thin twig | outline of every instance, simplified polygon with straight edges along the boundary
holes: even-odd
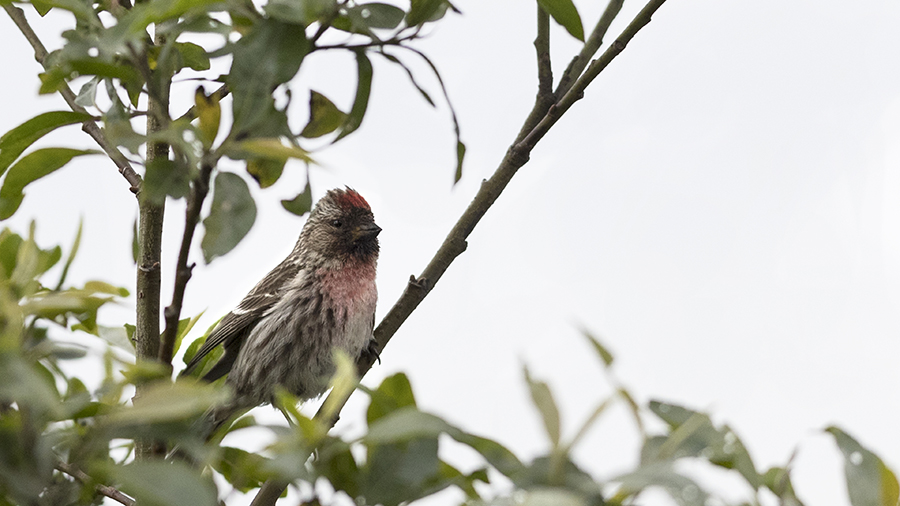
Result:
[[[219,101],[229,95],[230,91],[226,84],[224,84],[209,95],[209,99],[215,101]],[[175,122],[184,120],[189,121],[196,119],[197,112],[196,105],[193,105],[183,114],[176,119]]]
[[[97,123],[92,120],[87,120],[82,125],[82,130],[94,139],[117,167],[119,171],[131,186],[131,191],[136,194],[139,190],[142,180],[140,175],[136,173],[130,163],[117,147],[111,144]],[[31,45],[35,52],[35,60],[46,69],[45,61],[48,53],[45,47],[37,35],[30,26],[22,10],[10,4],[3,4],[4,9]],[[75,103],[76,95],[66,83],[62,83],[59,92],[72,110],[81,113],[87,112],[84,108]]]
[[[533,129],[546,114],[554,101],[552,86],[553,77],[551,64],[550,49],[549,14],[538,6],[537,17],[537,36],[534,42],[537,59],[538,90],[534,105],[516,138],[516,144],[520,141]]]
[[[404,292],[373,332],[379,349],[383,350],[398,329],[430,292],[450,265],[467,247],[466,239],[506,187],[518,170],[528,161],[531,150],[547,131],[569,107],[562,109],[555,106],[550,108],[545,117],[522,141],[517,140],[509,149],[493,175],[482,183],[477,194],[457,222],[420,276],[411,276]],[[585,80],[579,79],[573,89],[582,94],[584,89],[624,48],[628,41],[644,26],[649,23],[652,15],[666,0],[651,0],[634,19],[607,52],[590,66],[585,75],[590,77]],[[287,482],[271,478],[263,484],[250,506],[273,506],[287,486]],[[376,358],[373,354],[364,354],[357,362],[358,377],[362,378],[372,366]],[[339,405],[335,412],[339,412],[347,398],[339,399],[332,403],[334,392],[330,392],[323,404]],[[555,117],[551,123],[544,123],[551,116]],[[322,408],[315,417],[322,419]],[[538,128],[543,129],[539,135],[534,135]]]
[[[135,503],[134,499],[126,495],[115,488],[110,486],[99,484],[95,484],[95,490],[100,494],[116,501],[126,506],[133,506]],[[55,466],[56,469],[71,476],[78,481],[84,484],[90,484],[95,482],[92,478],[71,464],[60,461],[58,461]]]
[[[187,284],[191,277],[193,265],[188,265],[188,260],[193,238],[199,219],[203,203],[208,193],[212,167],[212,162],[204,161],[199,174],[193,183],[186,207],[185,226],[176,269],[175,284],[171,303],[164,311],[166,326],[161,338],[159,353],[159,360],[170,369],[174,351],[174,346],[177,335],[180,316]]]
[[[618,14],[623,6],[624,0],[610,0],[604,12],[579,53],[570,63],[560,80],[555,95],[557,99],[561,98],[567,92],[582,73],[589,62],[600,48],[603,40],[612,22]]]

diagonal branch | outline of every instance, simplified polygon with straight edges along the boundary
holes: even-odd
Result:
[[[552,73],[550,53],[549,14],[538,6],[537,19],[537,36],[534,42],[537,55],[538,91],[533,108],[524,122],[516,139],[517,143],[529,133],[545,115],[554,102],[552,87],[553,78]]]
[[[108,485],[97,484],[94,489],[102,495],[118,502],[126,506],[134,506],[135,502],[132,498],[126,495],[117,489]],[[84,484],[94,483],[94,480],[88,475],[71,464],[62,461],[58,461],[55,466],[56,469],[71,476],[76,480]]]
[[[174,351],[174,346],[178,331],[178,325],[182,308],[185,290],[192,274],[193,264],[188,266],[188,258],[194,233],[198,223],[203,203],[208,193],[212,167],[212,163],[208,161],[203,161],[200,172],[192,186],[186,208],[185,227],[176,268],[175,285],[171,304],[167,306],[164,312],[166,326],[161,338],[159,353],[159,360],[170,369]]]
[[[570,63],[560,80],[555,94],[557,98],[563,97],[582,73],[592,57],[593,57],[602,45],[603,38],[607,32],[612,22],[618,14],[623,6],[624,0],[610,0],[598,22],[579,53]]]
[[[554,104],[549,108],[541,121],[529,132],[520,134],[510,147],[494,174],[482,183],[476,195],[450,232],[420,276],[411,276],[405,291],[373,332],[380,351],[384,348],[399,328],[430,292],[453,261],[466,250],[468,237],[517,172],[528,160],[532,149],[572,104],[583,96],[583,91],[622,50],[638,31],[649,23],[652,15],[666,0],[651,0],[640,12],[606,52],[589,66],[585,75],[576,82],[560,103]],[[271,478],[263,484],[250,506],[273,506],[287,486],[287,482]],[[373,354],[364,354],[357,362],[357,371],[360,378],[372,367],[377,357]],[[323,405],[339,405],[334,413],[338,413],[348,398],[334,399],[335,392],[330,392]],[[540,66],[542,48],[546,46],[536,41]],[[315,417],[322,419],[323,412],[321,408]],[[542,21],[539,12],[539,34]],[[539,106],[540,94],[534,107]]]
[[[136,173],[130,163],[117,147],[110,143],[97,123],[91,119],[82,123],[82,130],[94,139],[117,167],[119,171],[131,186],[131,192],[138,194],[142,180],[140,175]],[[35,60],[46,69],[45,61],[48,53],[45,47],[26,19],[23,10],[9,3],[2,6],[33,48],[35,52]],[[75,103],[76,96],[67,83],[63,83],[59,92],[72,110],[76,112],[87,113],[84,108]]]

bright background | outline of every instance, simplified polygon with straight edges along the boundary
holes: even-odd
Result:
[[[740,434],[760,469],[784,464],[799,445],[794,471],[796,491],[807,504],[847,504],[839,453],[820,428],[837,423],[900,471],[898,303],[900,296],[900,4],[892,1],[670,0],[533,152],[532,157],[471,236],[467,249],[391,342],[366,384],[400,370],[410,374],[420,405],[473,432],[500,440],[524,458],[538,455],[548,447],[522,378],[522,364],[554,388],[569,435],[610,390],[597,359],[577,330],[582,326],[598,334],[616,355],[615,373],[642,401],[657,398],[709,411]],[[463,180],[452,187],[454,141],[447,107],[429,108],[399,69],[376,60],[372,102],[360,133],[316,155],[325,167],[311,170],[316,198],[333,186],[351,185],[368,199],[383,230],[379,272],[380,316],[397,300],[410,274],[419,274],[481,183],[494,170],[531,106],[536,91],[533,2],[455,0],[464,16],[447,16],[420,45],[441,70],[469,148]],[[130,247],[136,207],[125,182],[108,160],[91,156],[27,188],[23,207],[5,224],[24,234],[31,219],[37,219],[39,243],[68,245],[82,216],[86,232],[70,280],[102,279],[134,288]],[[282,211],[278,202],[302,190],[305,170],[298,164],[274,188],[259,192],[259,215],[250,236],[231,254],[196,270],[187,292],[186,316],[206,310],[197,332],[233,307],[253,284],[289,252],[304,221]],[[66,109],[59,96],[36,97],[38,68],[23,37],[5,15],[0,17],[2,132],[43,111]],[[604,479],[636,464],[639,439],[622,408],[609,412],[576,451],[578,463]],[[297,124],[304,119],[305,86],[314,86],[346,109],[353,97],[355,69],[351,55],[310,59],[295,90]],[[183,221],[183,201],[167,207],[164,304],[171,299],[172,268]],[[560,27],[554,27],[553,52],[557,77],[579,46]],[[62,44],[57,35],[69,16],[40,17],[28,15],[51,49]],[[88,137],[72,126],[49,137],[41,144],[93,147]],[[351,434],[359,428],[363,396],[356,397],[344,414],[339,429]],[[610,42],[642,6],[631,0],[609,33]],[[606,2],[576,2],[589,29]],[[104,312],[102,321],[110,325],[134,318],[129,307]],[[423,65],[412,67],[440,105],[440,92]],[[724,481],[725,497],[745,494],[737,481]],[[185,82],[174,91],[189,100],[196,82]],[[470,454],[452,448],[449,457],[466,462]],[[444,494],[432,503],[451,504],[457,495]],[[182,100],[171,107],[178,114],[190,104]]]

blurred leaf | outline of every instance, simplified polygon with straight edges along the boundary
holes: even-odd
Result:
[[[435,438],[442,433],[455,430],[452,426],[437,416],[422,412],[414,407],[410,406],[395,411],[380,418],[370,425],[368,434],[362,439],[368,444],[389,444],[406,442],[414,439]]]
[[[339,349],[333,351],[333,358],[335,365],[335,371],[330,381],[331,394],[327,396],[320,410],[325,420],[336,420],[343,405],[357,387],[359,380],[356,369],[355,361],[351,360],[346,353]]]
[[[428,485],[434,483],[439,476],[440,468],[440,461],[438,457],[438,438],[425,437],[415,439],[399,444],[369,446],[361,490],[361,494],[369,504],[381,504],[385,506],[396,506],[419,498],[425,495]]]
[[[87,352],[87,348],[83,346],[72,343],[52,343],[48,352],[49,355],[58,360],[64,360],[79,359],[85,357]]]
[[[472,435],[459,430],[454,430],[447,433],[455,440],[472,448],[476,451],[492,466],[504,475],[511,478],[523,472],[525,467],[512,452],[500,444],[492,440],[478,436]]]
[[[174,345],[173,354],[178,352],[182,343],[183,339],[192,329],[200,318],[201,318],[205,311],[202,311],[194,317],[181,319],[178,324],[178,327]]]
[[[221,111],[218,95],[214,93],[210,95],[206,95],[204,88],[200,85],[195,92],[195,104],[196,114],[199,124],[200,137],[206,150],[210,149],[215,141],[220,127]]]
[[[611,366],[614,360],[614,357],[607,349],[593,334],[586,330],[582,330],[582,334],[587,338],[603,362],[606,367]]]
[[[2,266],[3,279],[9,279],[12,275],[17,264],[18,253],[23,241],[22,237],[12,232],[8,228],[4,228],[0,235],[0,266]]]
[[[74,241],[64,266],[55,290],[60,291],[66,279],[70,267],[79,249],[83,228],[83,217],[79,220],[79,224]]]
[[[267,120],[267,116],[275,109],[271,93],[280,84],[288,82],[295,76],[308,50],[308,44],[303,26],[285,23],[272,19],[264,19],[255,23],[252,30],[243,37],[235,44],[231,70],[226,80],[233,97],[233,136],[239,138]]]
[[[156,158],[149,163],[141,189],[140,196],[145,199],[160,205],[165,201],[166,195],[177,199],[185,197],[190,193],[190,175],[183,164],[164,158]]]
[[[517,500],[517,504],[524,506],[591,506],[596,503],[589,502],[588,499],[580,495],[562,488],[537,488],[530,490],[523,490]]]
[[[133,333],[134,326],[126,325],[122,327],[114,327],[98,326],[98,331],[99,337],[111,345],[133,355],[135,351],[133,341],[132,341],[127,327],[131,327]]]
[[[244,493],[260,487],[270,476],[262,470],[266,467],[267,459],[259,455],[238,448],[222,446],[221,459],[216,460],[212,467],[224,477],[231,486]]]
[[[672,498],[681,506],[705,506],[709,497],[707,492],[703,490],[692,480],[675,472],[667,462],[641,466],[637,470],[612,478],[611,482],[619,483],[620,487],[616,492],[612,502],[617,503],[622,503],[622,499],[635,497],[644,490],[651,487],[660,487],[667,491]]]
[[[85,283],[83,291],[90,294],[99,293],[114,295],[121,297],[126,297],[129,295],[129,291],[122,287],[117,287],[109,283],[93,280]]]
[[[257,182],[262,189],[267,188],[271,186],[281,177],[286,163],[286,159],[256,158],[247,159],[247,171]]]
[[[310,117],[300,136],[308,138],[316,138],[332,132],[342,125],[347,120],[347,115],[341,111],[325,96],[311,89],[309,103]]]
[[[168,506],[186,504],[194,506],[218,506],[217,493],[211,478],[202,476],[200,469],[196,469],[183,462],[177,461],[149,460],[147,461],[136,461],[124,466],[115,466],[108,464],[103,466],[105,473],[111,477],[114,482],[121,483],[121,490],[130,495],[140,504],[147,506]]]
[[[830,426],[824,430],[832,435],[844,457],[844,468],[850,502],[852,506],[896,506],[900,497],[900,492],[897,478],[878,456],[862,446],[853,438],[836,426]]]
[[[366,413],[367,423],[371,425],[382,417],[399,409],[409,406],[415,407],[416,404],[413,392],[407,376],[403,373],[397,373],[384,379],[377,389],[371,392],[371,401]]]
[[[97,86],[101,78],[94,76],[82,86],[78,94],[75,99],[76,104],[82,107],[94,107],[96,103]]]
[[[333,12],[337,11],[337,4],[336,0],[307,0],[300,2],[289,0],[271,0],[263,6],[263,9],[268,16],[277,20],[306,26],[315,21],[329,18]]]
[[[348,16],[356,22],[362,23],[367,27],[373,29],[393,29],[399,26],[403,20],[406,13],[401,9],[393,5],[377,2],[358,4],[347,9]]]
[[[288,200],[281,200],[281,203],[285,210],[298,216],[302,216],[310,211],[312,207],[312,197],[310,184],[308,179],[303,192],[297,195],[294,199]]]
[[[575,446],[587,433],[589,430],[599,418],[602,413],[611,405],[612,399],[608,398],[598,405],[582,425],[576,434],[569,443],[565,445],[564,453],[569,453],[569,450]]]
[[[406,15],[406,24],[409,26],[415,26],[429,21],[440,12],[445,0],[411,0],[411,5],[410,9]]]
[[[213,200],[209,216],[203,220],[205,234],[200,244],[207,264],[217,257],[228,253],[244,238],[251,228],[256,218],[256,205],[244,180],[235,174],[226,172],[221,172],[216,176]]]
[[[0,189],[0,219],[6,219],[13,215],[21,203],[24,197],[23,190],[27,185],[36,180],[48,175],[67,164],[73,157],[99,153],[93,150],[79,150],[64,148],[47,148],[37,150],[23,157],[14,165],[10,169]]]
[[[536,0],[542,9],[552,16],[555,21],[562,26],[574,37],[584,43],[584,31],[581,18],[572,0]]]
[[[190,68],[197,71],[204,71],[210,69],[210,61],[208,55],[203,47],[193,43],[187,42],[177,42],[173,45],[179,52],[185,65]]]
[[[310,163],[316,163],[309,155],[308,152],[297,146],[290,146],[283,144],[278,138],[257,138],[239,142],[229,151],[229,156],[236,159],[255,158],[263,158],[279,160],[285,160],[289,158],[295,158]]]
[[[543,420],[546,432],[554,448],[559,447],[560,437],[560,415],[555,401],[547,384],[543,382],[533,380],[527,368],[523,368],[525,379],[528,384],[533,403],[538,410]]]
[[[45,135],[59,127],[72,124],[81,123],[92,118],[89,114],[66,111],[54,111],[40,114],[5,133],[0,139],[0,174],[1,176],[26,148]]]
[[[366,112],[371,89],[373,70],[371,62],[363,49],[355,49],[358,74],[358,80],[356,96],[352,107],[344,123],[341,128],[341,132],[337,137],[334,142],[336,142],[358,129],[362,122]]]
[[[151,385],[146,388],[137,402],[132,406],[122,406],[104,417],[100,422],[105,426],[130,426],[182,420],[191,420],[205,413],[209,408],[225,402],[228,398],[228,391],[206,383],[198,383],[194,381],[179,381],[175,383],[170,383],[162,381]]]
[[[772,467],[763,476],[763,482],[765,486],[779,498],[781,502],[781,506],[803,506],[802,502],[797,497],[794,491],[790,478],[789,470],[779,467]]]

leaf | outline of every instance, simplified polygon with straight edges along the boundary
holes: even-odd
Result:
[[[262,189],[267,188],[273,185],[279,179],[283,172],[286,163],[286,159],[257,158],[247,160],[246,170],[257,182]]]
[[[763,476],[763,484],[781,500],[781,506],[803,506],[802,502],[797,497],[795,493],[791,482],[789,469],[778,467],[771,467]]]
[[[366,111],[371,90],[373,71],[371,62],[363,49],[355,49],[358,74],[358,82],[355,100],[346,120],[342,126],[341,131],[334,142],[336,142],[358,129],[362,122]]]
[[[581,18],[572,0],[537,0],[540,7],[545,11],[552,16],[555,21],[566,29],[572,36],[584,43],[584,31]]]
[[[897,506],[900,490],[896,476],[877,455],[862,446],[853,438],[837,427],[831,426],[824,430],[832,435],[844,457],[844,468],[850,502],[852,506]]]
[[[560,435],[560,415],[555,401],[547,384],[543,382],[533,380],[527,368],[523,368],[526,381],[528,384],[533,403],[538,410],[542,418],[548,436],[554,448],[559,447]]]
[[[310,211],[312,207],[312,197],[310,184],[307,178],[307,182],[303,192],[299,194],[291,200],[282,200],[281,203],[285,210],[298,216],[302,216]]]
[[[290,146],[283,144],[278,138],[256,138],[236,143],[229,152],[229,156],[236,159],[259,158],[263,158],[277,160],[285,160],[291,158],[299,159],[308,163],[316,163],[309,155],[308,152],[297,146]]]
[[[188,167],[181,163],[166,158],[158,157],[151,161],[147,167],[140,194],[141,198],[159,205],[163,204],[167,196],[177,199],[186,197],[190,191],[190,175],[188,171]]]
[[[93,280],[85,283],[83,291],[90,294],[100,293],[114,295],[121,297],[127,297],[129,294],[128,290],[122,287],[117,287],[109,283]]]
[[[232,250],[246,235],[252,227],[256,217],[256,205],[244,180],[236,174],[225,172],[220,172],[215,179],[215,190],[209,216],[203,220],[205,233],[200,245],[207,264],[217,257],[225,254]]]
[[[454,178],[454,184],[459,182],[462,176],[463,163],[465,158],[466,148],[465,144],[461,140],[457,140],[457,160],[455,173]],[[458,137],[458,130],[457,135]]]
[[[99,76],[94,76],[82,86],[78,94],[75,99],[76,104],[83,107],[92,107],[96,105],[96,100],[97,86],[100,80]]]
[[[201,85],[195,92],[195,103],[196,115],[198,119],[200,137],[205,149],[209,150],[212,146],[217,136],[220,124],[221,112],[218,95],[214,93],[210,95],[206,95],[205,91]]]
[[[456,430],[452,426],[437,416],[420,411],[413,406],[409,406],[395,411],[375,421],[369,428],[369,433],[362,438],[366,443],[380,445],[408,442],[414,439],[435,438],[443,433]]]
[[[607,349],[593,334],[586,330],[582,330],[582,334],[587,338],[603,362],[606,367],[611,366],[614,360],[614,357]]]
[[[208,55],[203,47],[193,43],[187,42],[176,42],[174,45],[181,55],[184,63],[187,67],[197,71],[202,71],[209,70],[210,66],[210,61]]]
[[[410,406],[415,407],[416,403],[408,377],[403,373],[397,373],[384,379],[377,389],[371,392],[371,400],[366,415],[367,423],[371,425],[380,418],[399,409]]]
[[[371,29],[396,29],[403,20],[406,14],[403,10],[395,6],[383,3],[374,2],[372,3],[359,4],[345,9],[342,16],[336,19],[332,26],[338,29],[350,32],[368,34]]]
[[[411,5],[410,9],[406,15],[406,24],[409,26],[416,26],[422,24],[431,20],[435,15],[439,13],[445,1],[443,0],[411,0]]]
[[[221,459],[215,461],[212,466],[216,471],[223,475],[229,484],[238,490],[245,493],[261,486],[269,477],[263,470],[267,463],[267,459],[259,455],[238,448],[223,446]]]
[[[114,483],[121,483],[120,489],[133,497],[138,504],[149,506],[169,506],[181,504],[188,504],[198,506],[218,506],[216,489],[211,478],[202,476],[200,469],[196,469],[183,462],[177,461],[148,460],[133,462],[124,466],[104,465],[103,469]]]
[[[620,487],[612,499],[613,503],[620,504],[624,501],[615,499],[634,497],[647,488],[656,486],[664,488],[669,494],[674,499],[682,506],[704,506],[709,494],[703,490],[692,480],[674,471],[668,463],[657,463],[643,466],[632,472],[615,477],[610,481],[619,483]]]
[[[320,409],[320,412],[325,420],[336,420],[340,410],[358,385],[359,381],[357,374],[355,362],[346,353],[339,349],[335,349],[333,353],[334,357],[335,371],[330,380],[330,385],[331,393],[327,396]]]
[[[56,291],[60,291],[65,281],[70,267],[79,249],[83,228],[83,217],[79,220],[79,224],[74,241],[60,276],[60,279],[55,289]]]
[[[84,122],[92,118],[89,114],[67,111],[54,111],[40,114],[9,131],[0,138],[0,175],[2,175],[27,147],[48,133],[62,126]]]
[[[210,384],[190,380],[171,383],[165,381],[155,383],[146,387],[137,402],[132,406],[121,406],[97,422],[105,427],[124,426],[134,426],[192,419],[203,414],[212,407],[226,401],[229,393],[226,389],[217,388]],[[158,368],[158,363],[152,365]]]
[[[0,220],[8,218],[13,215],[20,205],[24,197],[23,190],[30,183],[52,173],[65,165],[75,157],[99,153],[93,150],[78,150],[66,148],[46,148],[37,150],[23,157],[14,165],[10,169],[0,189]]]
[[[325,135],[334,131],[344,123],[347,119],[347,115],[341,111],[325,96],[311,89],[309,103],[310,117],[300,136],[307,138],[316,138]]]
[[[182,343],[183,339],[192,329],[200,318],[201,318],[205,311],[203,311],[191,318],[186,318],[179,321],[177,332],[173,349],[173,354],[178,352]]]

